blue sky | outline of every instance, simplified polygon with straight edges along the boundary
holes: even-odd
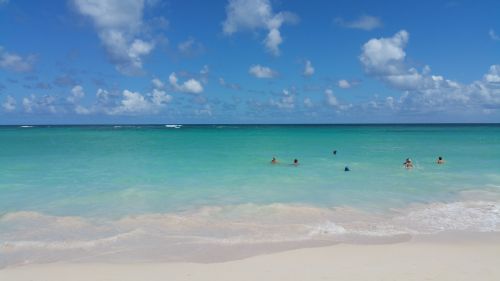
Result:
[[[83,0],[51,1],[0,0],[0,124],[145,123],[345,123],[390,122],[500,122],[500,1],[488,1],[350,1],[217,0],[213,1],[119,0]]]

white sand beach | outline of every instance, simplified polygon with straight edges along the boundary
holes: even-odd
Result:
[[[394,244],[372,245],[353,245],[343,244],[325,247],[307,248],[263,255],[233,261],[216,263],[134,263],[130,264],[96,263],[63,263],[43,264],[12,267],[0,270],[0,281],[86,281],[90,280],[105,281],[206,280],[226,281],[241,280],[439,280],[457,281],[462,280],[500,280],[500,244],[497,239],[489,239],[466,240],[458,239],[453,240],[415,241]]]

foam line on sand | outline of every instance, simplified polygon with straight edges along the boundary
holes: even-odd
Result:
[[[219,281],[250,280],[374,280],[454,280],[500,280],[500,244],[496,239],[492,241],[469,241],[433,242],[425,241],[378,245],[350,245],[344,244],[324,247],[300,249],[252,257],[245,259],[219,263],[134,263],[130,264],[96,263],[61,263],[18,266],[0,270],[0,280],[5,281],[64,281],[68,280],[79,281],[96,280],[118,281],[146,280],[150,281],[163,280],[215,280]]]

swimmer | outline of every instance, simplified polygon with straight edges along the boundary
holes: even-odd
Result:
[[[437,162],[437,164],[444,164],[445,162],[442,156],[439,156]]]
[[[413,168],[413,164],[411,159],[409,158],[407,158],[403,164],[406,169],[410,169]]]
[[[333,150],[333,155],[336,155],[337,154],[337,150]]]
[[[274,156],[271,161],[271,164],[278,164],[278,162],[276,158]]]
[[[345,166],[344,171],[346,172],[350,171],[349,167],[347,166]]]
[[[294,159],[293,164],[294,166],[298,166],[299,164],[298,159]]]

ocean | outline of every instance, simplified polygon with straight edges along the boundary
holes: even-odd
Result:
[[[315,242],[338,243],[375,243],[452,231],[475,232],[500,232],[500,125],[488,124],[416,125],[184,125],[180,126],[148,125],[72,126],[0,126],[0,267],[18,264],[56,261],[105,260],[143,261],[148,260],[194,260],[208,249],[216,252],[219,248],[270,244]],[[404,169],[403,163],[407,157],[413,159],[414,169]],[[444,158],[446,164],[435,164],[439,155]],[[272,157],[276,157],[278,164],[270,164]],[[299,160],[299,166],[292,165],[294,159]]]

